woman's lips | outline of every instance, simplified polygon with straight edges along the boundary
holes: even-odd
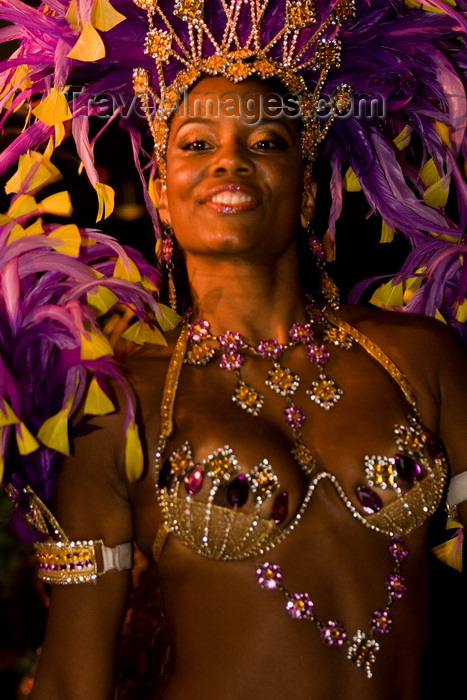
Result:
[[[212,190],[204,200],[204,204],[210,208],[223,213],[242,213],[256,208],[258,204],[258,200],[254,193],[247,188],[237,185],[228,185]]]

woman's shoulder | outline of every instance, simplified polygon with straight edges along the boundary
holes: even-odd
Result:
[[[416,358],[418,363],[433,364],[446,359],[446,354],[455,347],[462,347],[452,331],[441,321],[421,315],[380,309],[374,307],[343,304],[340,313],[341,318],[367,336],[374,342],[380,346],[382,350],[390,356],[410,358]]]
[[[435,319],[408,313],[388,311],[370,307],[343,305],[340,314],[341,318],[367,336],[391,359],[407,378],[418,399],[419,407],[424,409],[434,417],[443,399],[453,392],[452,387],[457,386],[459,393],[467,371],[467,355],[466,348],[447,325]],[[464,400],[467,395],[464,390]]]
[[[142,414],[143,421],[155,419],[159,414],[167,372],[179,333],[179,329],[175,329],[165,335],[166,344],[145,344],[125,357],[123,367],[126,379],[133,393]]]

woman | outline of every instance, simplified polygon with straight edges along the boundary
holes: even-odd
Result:
[[[185,257],[193,304],[192,321],[205,320],[188,326],[192,340],[209,325],[208,346],[217,352],[207,364],[189,362],[181,367],[173,408],[173,430],[159,457],[164,382],[180,331],[173,332],[167,348],[138,351],[129,361],[130,376],[141,409],[147,460],[143,478],[132,485],[124,478],[124,447],[118,414],[98,422],[99,428],[79,441],[58,482],[56,516],[71,539],[102,538],[109,547],[133,540],[149,558],[161,526],[168,523],[161,504],[175,478],[182,499],[203,504],[188,517],[186,530],[159,543],[158,564],[174,665],[164,699],[285,697],[304,698],[419,698],[420,667],[426,632],[427,600],[426,560],[428,515],[439,504],[442,488],[429,489],[426,477],[442,463],[433,435],[443,439],[455,474],[466,470],[463,430],[466,392],[463,354],[440,324],[415,317],[344,305],[338,312],[323,303],[332,323],[323,322],[319,312],[303,294],[297,250],[297,230],[311,221],[314,211],[314,192],[302,193],[303,177],[298,121],[285,117],[249,125],[239,116],[198,117],[193,114],[172,117],[168,142],[166,182],[158,181],[160,217],[172,228]],[[110,571],[94,584],[53,588],[48,630],[33,698],[111,698],[113,655],[129,589],[129,572]],[[284,421],[282,413],[290,400],[263,384],[275,362],[251,350],[267,338],[287,346],[294,323],[313,331],[313,339],[286,349],[277,362],[301,379],[292,400],[307,416],[301,428]],[[270,464],[271,496],[265,499],[259,516],[280,529],[262,551],[248,555],[253,535],[236,536],[226,523],[219,543],[217,514],[255,513],[255,482],[266,484],[264,459]],[[254,416],[232,401],[240,372],[220,368],[221,355],[231,356],[216,338],[230,331],[243,335],[241,380],[265,395],[263,407]],[[371,515],[379,509],[362,496],[372,493],[384,506],[400,499],[407,503],[415,483],[423,484],[424,501],[411,501],[413,523],[382,525],[382,530],[406,528],[407,561],[401,539],[373,531]],[[335,346],[325,334],[339,319],[368,336],[376,354],[381,349],[407,378],[421,421],[395,379],[358,341],[359,335],[344,324],[350,335]],[[271,88],[256,79],[233,85],[220,76],[199,81],[196,94],[268,94]],[[306,395],[306,390],[323,372],[343,393],[327,409]],[[381,610],[372,638],[381,647],[368,646],[359,668],[356,654],[347,659],[357,629],[369,635],[371,615]],[[216,485],[212,454],[228,458],[230,449],[238,462],[221,459],[216,467],[232,471]],[[313,452],[313,466],[292,456],[301,443]],[[307,483],[316,480],[316,488],[299,522],[293,520],[306,499]],[[274,586],[279,570],[281,566],[284,589],[310,596],[295,600]],[[418,457],[423,477],[416,472],[412,440],[426,442]],[[309,346],[331,354],[324,364],[313,362]],[[345,493],[340,497],[330,478],[316,479],[321,472],[329,470]],[[392,575],[394,597],[390,608],[384,582]],[[404,457],[406,471],[390,467],[396,455]],[[447,353],[457,359],[455,374],[444,362]],[[398,542],[400,561],[387,551]],[[315,621],[305,619],[312,602]],[[198,489],[203,467],[205,483]],[[411,664],[400,663],[409,654]]]
[[[136,480],[128,476],[126,397],[118,396],[119,410],[89,421],[58,476],[52,525],[60,541],[38,545],[44,580],[81,585],[53,586],[47,631],[33,694],[35,700],[112,698],[115,651],[131,588],[131,541],[157,563],[171,649],[171,671],[162,696],[165,700],[292,697],[298,700],[418,698],[428,605],[427,544],[429,518],[442,507],[449,477],[443,442],[460,492],[449,497],[466,522],[464,425],[465,356],[447,330],[434,321],[338,303],[318,264],[303,265],[303,241],[315,215],[315,190],[309,166],[332,124],[342,136],[338,106],[350,97],[349,85],[335,81],[330,119],[322,122],[308,111],[300,121],[284,109],[272,116],[264,107],[271,93],[283,107],[293,80],[280,62],[241,44],[206,55],[194,41],[203,9],[181,2],[171,9],[181,22],[187,21],[194,64],[164,75],[175,38],[156,27],[153,0],[136,1],[148,13],[150,22],[146,48],[158,68],[159,89],[185,86],[198,100],[169,107],[169,115],[149,116],[158,162],[157,197],[159,219],[181,250],[189,282],[191,313],[167,336],[167,347],[143,349],[127,359],[127,376],[134,391],[143,446],[143,470]],[[386,216],[418,235],[425,225],[442,234],[448,226],[442,214],[420,204],[396,177],[378,125],[366,143],[358,122],[354,132],[380,156],[372,176],[385,172],[393,187]],[[312,45],[316,98],[329,72],[339,64],[335,31],[353,14],[345,3],[336,3],[307,44],[296,27],[314,25],[309,2],[298,19],[286,3],[286,23],[295,22],[289,51]],[[151,90],[144,74],[136,72],[135,84],[147,115]],[[248,113],[211,109],[228,95],[239,106],[253,100]],[[225,35],[233,36],[243,6],[230,3]],[[265,7],[251,4],[255,38]],[[360,152],[360,178],[368,189],[372,179]],[[294,94],[306,102],[311,90],[298,80]],[[172,269],[171,243],[165,242],[163,256]],[[208,10],[213,43],[218,16]],[[394,210],[395,193],[407,198]],[[283,87],[267,80],[271,70]],[[377,205],[385,199],[374,185]],[[409,208],[414,220],[402,223]],[[414,17],[403,7],[404,19]]]

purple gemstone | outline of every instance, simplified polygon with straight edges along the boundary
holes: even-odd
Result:
[[[288,513],[288,492],[282,492],[276,497],[273,509],[272,516],[274,521],[276,525],[279,525],[285,521],[287,517]]]
[[[185,489],[188,495],[192,496],[199,492],[202,486],[204,479],[204,470],[198,465],[194,465],[187,473],[184,478],[184,483]]]
[[[423,475],[421,466],[413,459],[404,455],[396,455],[395,460],[397,472],[400,477],[406,481],[415,482],[420,481]]]
[[[376,492],[369,488],[364,486],[357,486],[356,491],[357,497],[365,513],[372,514],[380,511],[383,505],[382,501],[380,497]]]
[[[248,499],[249,491],[249,484],[245,474],[239,474],[229,485],[227,491],[227,499],[231,507],[242,507]]]

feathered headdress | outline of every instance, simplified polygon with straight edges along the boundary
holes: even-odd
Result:
[[[160,111],[174,92],[190,86],[202,75],[223,75],[234,81],[254,75],[264,78],[275,76],[305,101],[304,154],[312,160],[320,143],[319,157],[331,164],[331,208],[326,243],[332,257],[336,223],[342,211],[343,191],[363,190],[371,212],[379,213],[382,220],[382,241],[388,241],[400,230],[413,247],[400,272],[374,293],[374,303],[439,316],[465,329],[467,276],[466,257],[467,188],[462,170],[465,150],[466,97],[465,93],[467,2],[462,0],[206,0],[48,0],[33,8],[21,0],[0,0],[0,18],[10,24],[0,30],[0,40],[20,42],[10,57],[0,63],[0,102],[2,125],[13,113],[24,118],[24,130],[0,153],[0,174],[18,166],[6,189],[15,196],[2,232],[2,294],[0,395],[4,397],[0,415],[4,451],[14,429],[20,450],[26,426],[35,440],[48,449],[48,436],[79,402],[78,379],[91,368],[94,397],[100,395],[99,357],[82,357],[83,347],[99,346],[96,316],[89,311],[98,288],[120,295],[125,303],[141,304],[148,302],[147,291],[115,273],[123,268],[150,280],[149,270],[133,255],[129,257],[110,240],[64,227],[40,228],[39,215],[51,203],[34,201],[37,185],[53,176],[53,151],[70,134],[99,202],[99,218],[111,213],[114,191],[100,180],[93,156],[95,140],[115,118],[129,134],[148,209],[157,231],[157,216],[151,184],[158,164],[162,169],[169,113]],[[46,400],[48,415],[35,410],[33,380],[23,399],[18,376],[25,360],[39,362],[42,374],[55,365],[62,380],[54,401]],[[22,308],[32,309],[29,299],[60,308],[55,319],[27,315]],[[142,138],[149,117],[157,155],[144,151]],[[102,127],[92,139],[89,132],[89,116],[102,119]],[[26,351],[27,344],[17,334],[27,328],[34,349]],[[75,238],[77,257],[68,255],[68,237]],[[68,262],[59,271],[47,257]],[[36,218],[26,229],[23,215]],[[151,326],[139,326],[140,334],[151,333]],[[108,361],[106,372],[112,376],[114,365]],[[319,113],[322,98],[328,109]],[[139,98],[133,92],[133,75]]]

